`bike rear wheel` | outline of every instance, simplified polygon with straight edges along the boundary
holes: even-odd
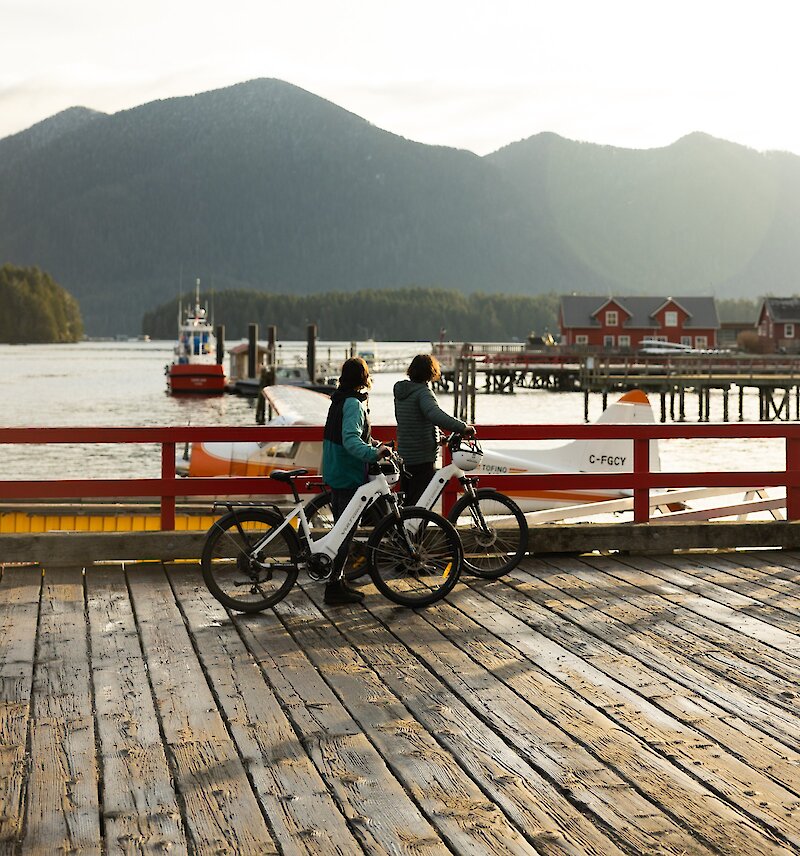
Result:
[[[495,579],[515,568],[526,552],[528,541],[528,528],[526,518],[517,504],[507,496],[490,488],[478,489],[476,497],[465,494],[456,503],[448,516],[449,521],[455,526],[461,539],[464,552],[464,571],[483,578]]]
[[[209,528],[201,560],[201,564],[204,580],[213,596],[226,607],[241,612],[259,612],[276,604],[290,591],[298,576],[297,560],[299,545],[293,529],[286,527],[262,544],[262,540],[283,523],[283,518],[274,511],[252,508],[225,514]]]
[[[442,516],[421,507],[408,507],[401,510],[399,520],[391,513],[378,524],[367,542],[367,551],[370,575],[378,590],[395,603],[413,607],[427,606],[445,597],[455,586],[461,573],[463,556],[460,540],[453,526]]]

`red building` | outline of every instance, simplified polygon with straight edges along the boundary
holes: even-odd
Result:
[[[622,297],[563,296],[560,303],[559,318],[562,344],[569,345],[622,350],[638,348],[643,338],[679,343],[701,349],[717,347],[717,336],[720,324],[714,299],[709,297],[682,297],[678,299],[659,297]]]
[[[757,325],[759,337],[771,340],[774,350],[796,353],[800,350],[800,298],[780,298],[770,297],[764,299],[758,317]]]

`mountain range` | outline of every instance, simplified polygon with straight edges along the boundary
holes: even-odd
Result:
[[[660,149],[634,150],[572,141],[544,132],[481,157],[467,151],[418,143],[385,131],[326,100],[283,81],[260,79],[197,95],[158,101],[110,115],[75,106],[0,142],[0,262],[43,268],[79,301],[88,334],[138,333],[143,314],[201,280],[203,292],[237,288],[295,294],[423,286],[487,293],[685,294],[736,297],[792,293],[800,258],[800,157],[782,152],[760,152],[696,132]]]

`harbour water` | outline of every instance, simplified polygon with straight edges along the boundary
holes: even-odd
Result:
[[[168,341],[145,342],[85,342],[73,345],[0,346],[0,402],[0,427],[62,427],[218,425],[251,426],[255,424],[254,400],[232,396],[178,398],[166,394],[165,366],[171,361],[173,343]],[[160,474],[160,450],[152,446],[114,445],[89,446],[5,446],[0,447],[0,479],[156,477]],[[784,469],[784,443],[779,440],[739,440],[682,440],[660,441],[662,469],[670,471]],[[476,423],[582,424],[584,419],[583,394],[521,389],[513,395],[477,395]],[[392,388],[402,373],[375,373],[370,397],[371,417],[374,424],[394,423]],[[431,350],[429,342],[359,343],[357,348],[377,350],[377,360],[408,357]],[[317,342],[317,357],[339,365],[350,349],[350,342]],[[281,343],[281,359],[286,366],[305,363],[305,342]],[[758,396],[745,395],[745,420],[756,421],[758,417]],[[711,421],[722,420],[722,396],[711,396]],[[601,396],[591,396],[589,421],[596,419],[602,412]],[[452,394],[439,394],[441,406],[452,413]],[[687,398],[687,419],[696,420]],[[652,401],[658,419],[660,402]]]

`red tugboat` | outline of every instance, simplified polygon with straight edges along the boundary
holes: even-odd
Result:
[[[188,307],[185,318],[181,320],[179,308],[178,326],[179,330],[178,342],[174,349],[174,358],[172,363],[166,367],[168,382],[168,391],[172,394],[222,394],[225,390],[226,379],[223,366],[217,357],[217,342],[211,322],[207,319],[207,308],[200,305],[200,279],[196,284],[196,296],[194,309]]]

